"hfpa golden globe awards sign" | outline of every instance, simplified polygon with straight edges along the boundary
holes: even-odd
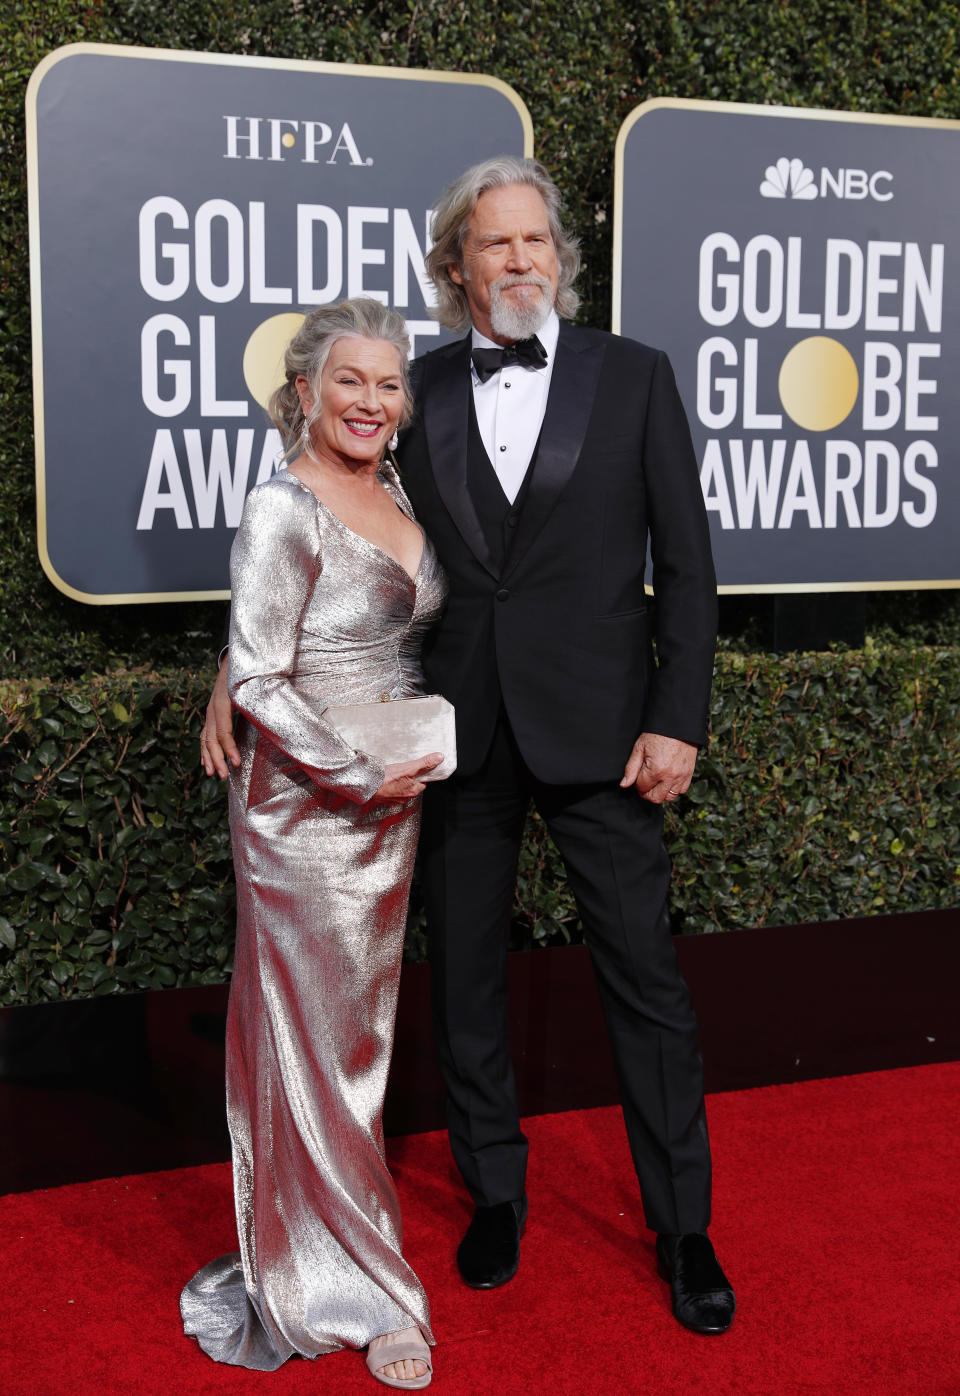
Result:
[[[960,585],[960,123],[666,99],[644,103],[625,121],[617,143],[614,329],[665,349],[671,355],[693,432],[722,591],[759,591]]]
[[[477,76],[76,44],[52,53],[32,75],[27,104],[34,340],[39,552],[48,577],[68,595],[93,604],[226,596],[229,546],[248,490],[276,469],[282,446],[263,409],[282,371],[282,350],[306,310],[347,296],[370,295],[404,313],[416,353],[438,345],[444,336],[429,312],[434,298],[424,270],[433,201],[464,167],[498,152],[530,154],[533,130],[524,104],[503,82]]]

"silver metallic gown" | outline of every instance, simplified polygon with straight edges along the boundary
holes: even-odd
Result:
[[[185,1328],[216,1361],[271,1371],[295,1352],[311,1357],[416,1324],[432,1343],[426,1294],[402,1256],[399,1205],[384,1155],[381,1114],[391,1052],[405,918],[420,817],[420,798],[390,805],[368,803],[383,780],[383,766],[350,748],[319,715],[326,706],[416,695],[423,691],[419,654],[423,634],[443,607],[446,579],[426,538],[415,582],[395,560],[343,524],[293,475],[283,470],[250,493],[231,554],[230,693],[242,716],[238,740],[243,760],[230,781],[230,819],[238,898],[236,958],[227,1018],[227,1098],[240,1252],[207,1264],[186,1286],[180,1302]],[[404,512],[413,515],[391,467],[380,476]]]

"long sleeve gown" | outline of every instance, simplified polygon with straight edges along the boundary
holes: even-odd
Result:
[[[362,1348],[375,1336],[417,1324],[432,1343],[427,1301],[420,1283],[402,1257],[399,1207],[384,1155],[381,1115],[391,1050],[406,912],[420,817],[420,800],[370,804],[384,777],[382,764],[350,748],[319,714],[329,705],[414,696],[424,691],[419,656],[423,635],[442,610],[447,585],[428,538],[414,579],[387,553],[349,529],[293,475],[283,470],[250,493],[231,553],[230,693],[240,714],[241,766],[230,777],[230,824],[237,885],[237,941],[227,1025],[227,1100],[240,1250],[204,1266],[185,1288],[180,1302],[185,1328],[216,1361],[271,1371],[295,1352],[310,1357],[346,1346]],[[396,474],[386,465],[380,478],[403,511],[413,516]]]

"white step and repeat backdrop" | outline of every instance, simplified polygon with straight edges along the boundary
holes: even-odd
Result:
[[[497,79],[449,73],[272,60],[78,44],[50,54],[32,75],[27,104],[36,416],[39,552],[45,571],[58,588],[82,602],[109,603],[227,596],[229,547],[248,490],[275,469],[281,445],[263,410],[280,370],[282,350],[306,309],[347,296],[370,294],[404,312],[417,353],[449,338],[428,315],[433,295],[423,272],[432,201],[464,167],[496,153],[532,154],[532,124],[518,95]]]

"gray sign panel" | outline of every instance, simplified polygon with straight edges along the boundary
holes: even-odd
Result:
[[[229,547],[248,489],[274,470],[281,446],[262,407],[278,376],[281,349],[308,308],[358,294],[373,295],[404,312],[418,353],[446,338],[429,315],[432,293],[423,273],[431,204],[466,166],[498,152],[530,154],[533,127],[517,94],[496,79],[445,73],[232,57],[78,44],[52,53],[34,72],[27,97],[37,438],[38,546],[47,576],[69,596],[95,603],[225,596]]]
[[[960,372],[960,123],[666,99],[644,103],[627,118],[617,142],[614,329],[665,349],[671,356],[693,431],[722,590],[734,592],[960,585],[960,397],[954,388]]]

